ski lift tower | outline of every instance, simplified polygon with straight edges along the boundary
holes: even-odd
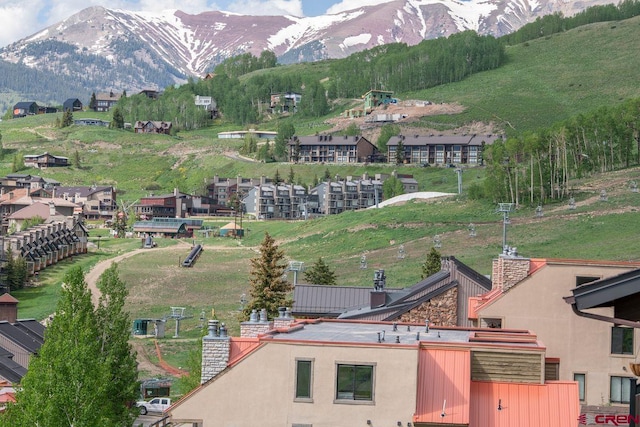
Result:
[[[509,214],[512,210],[514,205],[513,203],[499,203],[498,212],[503,212],[503,236],[502,247],[503,251],[507,251],[507,225],[510,224]]]
[[[298,261],[289,261],[289,265],[285,271],[286,272],[291,271],[294,273],[293,282],[294,286],[297,285],[297,281],[298,273],[304,270],[304,262]]]
[[[171,313],[169,317],[176,320],[175,329],[175,334],[172,338],[178,338],[179,336],[179,329],[180,321],[184,319],[186,319],[191,317],[193,316],[186,316],[184,315],[185,309],[184,307],[171,307]]]

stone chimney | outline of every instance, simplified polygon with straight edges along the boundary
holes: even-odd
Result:
[[[511,251],[506,251],[497,258],[493,260],[492,269],[492,289],[498,288],[506,291],[513,286],[528,276],[530,268],[530,259],[518,256],[516,250]]]
[[[266,309],[262,309],[259,313],[255,310],[252,310],[249,321],[242,322],[240,326],[241,326],[241,337],[246,338],[254,338],[269,331],[269,330],[273,329],[273,323],[268,321]]]
[[[291,314],[290,308],[286,307],[279,307],[279,314],[277,318],[273,322],[273,328],[289,328],[291,324],[295,322],[295,320]]]
[[[228,366],[230,351],[230,338],[228,337],[226,328],[223,322],[220,326],[218,320],[209,320],[208,325],[208,335],[203,338],[202,356],[201,383],[204,383],[217,375]]]
[[[49,215],[52,217],[56,215],[56,208],[54,202],[49,202]]]

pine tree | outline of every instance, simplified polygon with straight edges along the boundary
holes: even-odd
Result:
[[[110,425],[132,425],[136,415],[127,407],[127,403],[135,401],[139,393],[137,363],[135,354],[128,340],[130,333],[130,321],[128,313],[124,310],[125,300],[128,295],[126,284],[119,279],[117,263],[113,263],[100,277],[97,285],[101,293],[96,313],[99,329],[101,333],[100,339],[101,345],[101,356],[107,366],[107,371],[110,376],[105,383],[106,392],[109,397],[104,403],[108,408],[108,416],[111,421]]]
[[[282,178],[281,177],[278,169],[277,168],[275,174],[274,179],[274,183],[277,184],[281,183],[282,182]]]
[[[400,142],[399,140],[397,147],[396,154],[396,164],[403,164],[405,159],[404,146],[404,145],[401,140]]]
[[[122,114],[122,113],[118,107],[115,107],[113,112],[112,119],[110,126],[112,128],[119,129],[123,129],[124,127],[124,118]]]
[[[111,375],[103,361],[100,352],[101,341],[90,293],[84,280],[82,269],[78,266],[70,269],[65,276],[55,316],[45,332],[45,340],[37,356],[32,359],[27,373],[22,380],[21,387],[16,395],[17,402],[9,407],[1,422],[8,426],[94,426],[109,425],[107,411],[110,406],[107,402],[113,397],[106,393],[109,389],[106,379]]]
[[[63,113],[63,118],[60,127],[64,128],[73,125],[73,113],[69,110],[68,110]]]
[[[289,184],[293,185],[295,180],[295,174],[294,170],[292,166],[290,166],[290,168],[287,180],[288,184]]]
[[[253,308],[256,310],[266,309],[269,316],[272,317],[277,316],[279,307],[290,305],[291,301],[287,294],[293,289],[292,285],[283,277],[287,266],[286,267],[284,251],[280,249],[273,238],[266,231],[264,239],[260,247],[260,256],[251,260],[250,283],[251,287],[250,291],[251,299],[244,311],[245,318],[248,318]]]
[[[73,157],[73,164],[75,168],[80,169],[81,167],[81,161],[80,156],[78,150],[75,150]]]
[[[327,264],[323,260],[321,256],[312,266],[309,270],[305,270],[304,273],[305,280],[310,284],[327,285],[336,285],[337,283],[335,272],[331,270]]]
[[[95,92],[93,92],[90,99],[89,105],[89,109],[91,110],[95,110],[96,106],[96,97]]]
[[[422,270],[421,279],[424,279],[440,271],[441,269],[441,259],[442,257],[439,251],[438,252],[433,246],[430,251],[427,255],[425,262],[422,266]]]

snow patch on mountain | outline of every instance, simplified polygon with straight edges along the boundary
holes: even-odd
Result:
[[[345,38],[341,44],[340,43],[341,48],[345,49],[361,44],[367,44],[371,40],[372,36],[369,32],[365,34],[362,34]]]

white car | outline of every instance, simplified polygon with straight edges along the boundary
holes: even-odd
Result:
[[[145,415],[149,412],[157,412],[161,413],[168,409],[171,405],[171,399],[164,397],[158,397],[148,401],[140,401],[136,402],[136,405],[139,409],[141,415]]]

